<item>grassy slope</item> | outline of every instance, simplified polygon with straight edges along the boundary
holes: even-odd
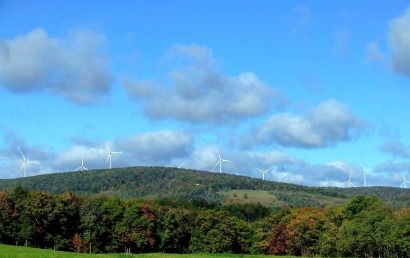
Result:
[[[46,258],[91,258],[98,257],[105,258],[128,257],[156,258],[193,258],[197,257],[204,258],[211,258],[215,257],[220,258],[230,258],[237,257],[256,258],[273,257],[275,256],[252,255],[228,254],[186,254],[182,255],[178,254],[164,254],[160,253],[144,254],[133,255],[121,254],[84,254],[68,252],[64,252],[49,250],[39,249],[27,247],[20,247],[5,245],[0,244],[0,258],[39,258],[37,257]]]
[[[285,201],[281,200],[276,196],[274,192],[265,191],[261,190],[232,190],[228,191],[222,192],[225,198],[224,204],[251,203],[259,203],[264,206],[269,207],[276,208],[280,208],[290,204]],[[301,191],[299,192],[292,192],[292,198],[299,199],[301,203],[304,202],[312,204],[319,207],[336,205],[344,203],[348,201],[348,198],[344,198],[321,195],[308,193]]]

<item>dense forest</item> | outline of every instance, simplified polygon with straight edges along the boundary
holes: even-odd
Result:
[[[116,195],[122,199],[139,198],[170,198],[188,201],[203,199],[209,202],[222,204],[226,203],[231,191],[236,190],[243,190],[264,191],[273,200],[269,203],[264,203],[264,206],[280,208],[284,206],[297,207],[311,206],[316,207],[325,207],[331,205],[337,205],[347,202],[355,195],[377,196],[385,203],[395,208],[410,207],[410,190],[390,187],[362,187],[346,188],[324,187],[309,187],[291,184],[268,181],[242,176],[214,173],[209,172],[168,167],[128,167],[108,170],[98,170],[49,174],[17,179],[0,180],[0,190],[10,190],[18,186],[22,186],[31,190],[43,190],[55,194],[60,194],[66,192],[71,192],[81,195],[91,195],[95,194]],[[242,198],[236,198],[237,203],[245,200]],[[262,202],[256,198],[253,203]],[[250,202],[251,198],[245,202]]]
[[[123,200],[114,195],[79,195],[67,192],[55,195],[45,191],[32,191],[22,187],[17,187],[13,189],[0,192],[0,243],[31,246],[41,248],[50,248],[80,252],[104,253],[109,252],[164,252],[187,253],[205,252],[216,253],[244,253],[306,256],[405,257],[410,257],[410,208],[394,209],[384,203],[377,197],[360,195],[354,197],[348,202],[340,205],[323,208],[311,207],[292,208],[286,207],[275,211],[259,204],[244,204],[222,205],[202,199],[187,201],[165,198],[145,200],[132,198]]]

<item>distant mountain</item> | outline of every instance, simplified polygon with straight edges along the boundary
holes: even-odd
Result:
[[[274,207],[290,206],[295,207],[311,206],[320,207],[339,204],[347,201],[355,195],[376,195],[387,204],[397,208],[410,207],[410,189],[405,189],[390,187],[364,187],[347,188],[325,187],[309,187],[291,184],[268,181],[242,176],[168,167],[128,167],[105,170],[95,170],[49,174],[15,179],[0,179],[0,190],[6,190],[21,186],[34,190],[44,190],[56,194],[67,192],[73,192],[83,195],[103,194],[108,195],[116,195],[122,198],[159,198],[188,201],[199,200],[206,201],[210,203],[241,203],[258,202],[265,206]]]

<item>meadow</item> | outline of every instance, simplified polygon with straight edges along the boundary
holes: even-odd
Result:
[[[0,258],[35,258],[39,257],[44,258],[91,258],[95,257],[102,258],[132,257],[145,258],[197,258],[195,257],[204,258],[235,258],[233,257],[254,258],[275,257],[277,256],[254,255],[228,254],[170,254],[160,253],[138,254],[90,254],[69,252],[65,252],[50,250],[16,246],[6,245],[0,244]]]

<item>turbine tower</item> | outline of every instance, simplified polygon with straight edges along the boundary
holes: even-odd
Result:
[[[122,151],[120,152],[115,152],[111,151],[107,144],[104,143],[108,151],[108,156],[106,161],[106,165],[107,164],[109,160],[109,169],[113,168],[112,167],[112,154],[118,154],[122,153]]]
[[[355,185],[351,182],[351,178],[352,174],[350,170],[349,176],[349,180],[343,183],[347,184],[347,187],[355,187]]]
[[[88,170],[84,165],[83,159],[83,155],[82,154],[82,159],[81,166],[74,170],[75,171],[81,171]]]
[[[407,181],[404,175],[405,174],[402,174],[403,180],[403,182],[400,186],[400,187],[405,188],[407,188],[407,183],[409,183],[409,181]]]
[[[371,171],[371,169],[366,169],[362,164],[361,166],[363,171],[364,181],[364,187],[367,187],[366,177],[366,173]]]
[[[222,158],[220,154],[218,149],[217,148],[217,152],[219,159],[217,163],[216,163],[213,169],[214,171],[215,169],[219,164],[219,172],[222,173],[222,162],[234,162],[230,160],[222,159]]]
[[[37,162],[29,161],[26,159],[22,151],[21,150],[20,148],[19,150],[23,158],[23,163],[20,170],[19,169],[19,174],[24,168],[24,177],[27,177],[27,165],[30,164],[38,164]]]
[[[262,170],[258,168],[254,168],[257,170],[261,172],[262,174],[262,179],[265,180],[264,177],[265,179],[265,173],[272,169],[273,166],[271,166],[271,167],[265,170]]]

